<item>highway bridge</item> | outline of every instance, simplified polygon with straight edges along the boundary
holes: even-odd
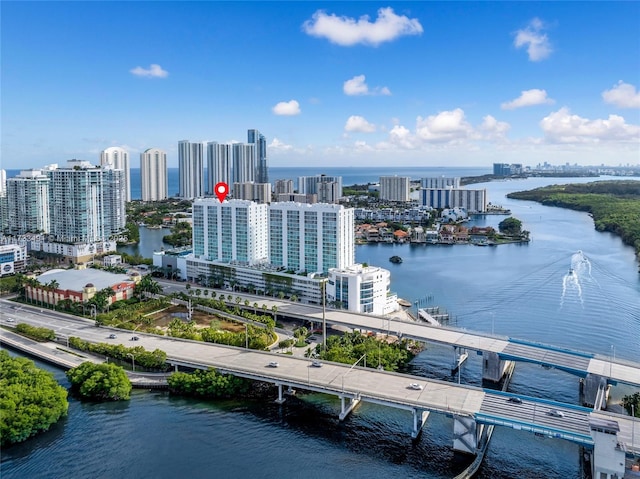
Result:
[[[411,436],[417,437],[430,412],[445,414],[454,419],[454,449],[474,453],[484,425],[498,425],[571,441],[593,449],[597,460],[599,451],[606,456],[621,452],[623,461],[625,452],[640,453],[640,448],[635,442],[635,437],[640,438],[640,421],[634,421],[630,418],[539,398],[527,397],[419,377],[365,368],[359,364],[351,365],[325,363],[316,368],[309,359],[192,341],[135,333],[141,339],[134,344],[149,350],[160,349],[166,352],[172,365],[196,368],[213,368],[242,377],[273,383],[278,387],[278,401],[284,401],[284,393],[289,389],[302,389],[336,395],[340,400],[340,418],[344,419],[359,402],[364,401],[406,410],[412,415]],[[4,322],[22,322],[53,329],[60,338],[75,336],[88,341],[131,345],[132,332],[96,327],[93,322],[50,311],[41,311],[0,302],[0,313]],[[598,445],[599,432],[615,439],[614,445]],[[116,338],[108,338],[115,330]]]
[[[399,318],[390,318],[326,308],[323,315],[323,308],[319,306],[297,303],[260,296],[256,296],[219,290],[220,294],[230,294],[267,306],[268,312],[276,305],[277,315],[322,324],[324,315],[327,324],[365,331],[386,333],[423,342],[429,342],[448,345],[461,349],[490,353],[496,356],[489,356],[488,360],[498,359],[502,361],[510,360],[534,363],[562,370],[584,378],[590,375],[605,379],[610,384],[622,383],[640,387],[640,363],[622,360],[618,358],[573,350],[519,339],[468,331],[463,329],[431,325],[427,323],[406,320]],[[184,291],[184,284],[166,281],[160,281],[166,292]],[[235,302],[229,301],[229,305],[236,306]]]

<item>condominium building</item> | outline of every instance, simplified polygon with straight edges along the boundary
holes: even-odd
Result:
[[[232,145],[233,158],[232,163],[232,182],[237,183],[256,182],[256,144],[236,143]]]
[[[16,177],[9,178],[6,183],[7,224],[4,232],[10,235],[22,235],[28,233],[49,233],[50,227],[49,197],[50,193],[50,178],[40,169],[22,170]]]
[[[151,148],[140,154],[141,191],[142,201],[160,201],[168,198],[167,156],[165,152],[159,149]]]
[[[203,143],[192,143],[187,140],[179,141],[178,148],[179,174],[179,197],[186,199],[192,199],[204,196],[204,175],[203,152]]]
[[[355,312],[382,315],[392,313],[398,309],[397,296],[390,292],[390,272],[382,268],[355,264],[344,268],[333,268],[329,270],[328,279],[326,289],[327,300],[331,306]]]
[[[309,194],[287,193],[281,193],[276,195],[276,202],[294,202],[301,203],[314,204],[318,202],[317,194]]]
[[[211,195],[215,194],[214,189],[216,184],[223,182],[228,184],[232,184],[232,158],[233,152],[231,144],[227,144],[215,142],[207,142],[207,193]]]
[[[427,177],[421,179],[421,188],[436,189],[453,188],[457,189],[460,188],[460,177]]]
[[[125,201],[130,203],[131,199],[130,168],[129,157],[128,151],[120,147],[111,147],[101,151],[100,166],[107,167],[114,169],[119,169],[124,171],[125,195]]]
[[[337,197],[334,201],[338,201],[342,196],[342,176],[329,176],[322,174],[324,175],[298,177],[298,194],[314,194],[319,195],[319,183],[337,183],[334,190],[337,191]],[[321,201],[319,196],[318,195],[319,201]]]
[[[342,196],[342,191],[341,184],[337,182],[317,182],[317,201],[321,203],[337,203]]]
[[[271,203],[271,184],[267,183],[258,183],[249,182],[245,183],[233,183],[233,198],[254,201],[258,203]]]
[[[85,161],[69,160],[65,168],[51,168],[46,172],[50,179],[50,231],[56,242],[67,243],[89,243],[105,241],[123,230],[126,219],[124,181],[124,170],[96,167]]]
[[[221,203],[215,198],[203,198],[194,200],[193,207],[193,256],[198,259],[221,262],[237,262],[248,265],[267,263],[269,254],[268,241],[268,220],[267,205],[244,200],[232,200]]]
[[[256,168],[255,179],[256,183],[262,183],[264,184],[269,183],[268,172],[267,158],[266,141],[264,136],[256,129],[248,129],[248,144],[255,144],[256,164]]]
[[[8,225],[8,204],[6,186],[6,172],[4,169],[0,169],[0,233],[6,232]]]
[[[353,209],[345,208],[341,205],[321,204],[306,204],[286,202],[269,205],[269,243],[271,264],[284,267],[288,270],[326,274],[330,268],[343,268],[355,263],[354,230],[354,222]]]
[[[293,181],[289,179],[278,179],[275,183],[274,192],[276,196],[282,194],[290,194],[294,193]]]
[[[457,189],[451,188],[431,189],[423,188],[421,191],[421,200],[423,206],[441,209],[444,208],[454,208],[458,207],[465,208],[469,213],[486,211],[486,189],[480,189],[476,190],[468,189]]]
[[[410,198],[410,177],[386,176],[380,176],[380,189],[379,200],[402,202],[408,202]]]

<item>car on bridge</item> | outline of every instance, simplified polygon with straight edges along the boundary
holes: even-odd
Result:
[[[511,397],[507,399],[507,401],[516,404],[521,404],[524,402],[518,397]]]
[[[551,409],[548,411],[548,415],[558,418],[562,418],[564,417],[564,413],[563,412],[556,409]]]
[[[137,336],[132,336],[130,340],[133,341],[138,341],[140,338]]]
[[[423,388],[423,386],[421,384],[417,383],[412,383],[410,384],[409,384],[408,388],[414,390],[422,390]]]
[[[279,367],[279,363],[276,361],[271,361],[270,363],[269,361],[268,367],[276,368]]]
[[[116,335],[112,333],[113,334],[110,334],[108,338],[111,339],[116,339],[117,337]]]
[[[322,367],[322,363],[318,360],[313,360],[312,364],[310,365],[313,367],[318,367],[316,368]]]

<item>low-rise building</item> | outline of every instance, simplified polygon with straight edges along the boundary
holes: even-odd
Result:
[[[54,305],[63,300],[68,299],[75,302],[83,303],[90,300],[99,292],[107,288],[113,290],[114,294],[107,298],[108,304],[133,297],[135,286],[140,279],[140,275],[136,273],[130,275],[124,274],[115,274],[100,269],[86,268],[80,266],[73,270],[54,269],[46,272],[36,277],[37,284],[29,281],[25,284],[25,292],[28,301],[37,302],[45,304]]]
[[[390,292],[390,272],[382,268],[371,266],[365,266],[361,264],[355,264],[342,269],[334,268],[330,269],[326,289],[327,300],[329,305],[355,312],[382,315],[389,314],[399,309],[397,295]]]
[[[102,258],[102,262],[104,267],[114,267],[118,266],[122,264],[122,256],[120,255],[107,255]]]
[[[27,249],[25,245],[10,244],[5,245],[0,245],[0,276],[3,276],[23,271],[27,262]]]

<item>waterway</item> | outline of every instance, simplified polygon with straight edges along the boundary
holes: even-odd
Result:
[[[430,479],[452,477],[469,458],[451,453],[452,419],[433,413],[418,440],[411,442],[409,413],[364,403],[342,425],[337,421],[338,403],[334,398],[315,394],[289,399],[283,406],[253,401],[214,402],[177,399],[160,392],[136,392],[128,403],[94,404],[71,400],[68,418],[43,435],[2,451],[2,478],[90,477],[95,478],[233,477],[354,478],[401,477]],[[588,214],[504,198],[507,192],[555,183],[591,181],[586,179],[532,179],[475,185],[488,188],[489,200],[509,208],[531,233],[532,242],[525,245],[501,245],[497,247],[456,246],[358,245],[356,259],[387,268],[392,271],[392,288],[404,299],[445,307],[457,326],[640,361],[640,283],[633,251],[612,234],[596,232]],[[566,442],[497,427],[479,478],[581,478],[578,447]],[[528,364],[518,364],[510,388],[512,392],[578,403],[578,379],[565,373]],[[449,369],[454,353],[447,347],[430,346],[410,365],[413,373],[455,381]],[[473,354],[458,378],[464,383],[480,385],[480,361]],[[564,281],[576,252],[581,250],[588,261],[579,266],[577,283]],[[495,226],[505,217],[488,215],[477,222]],[[632,391],[618,386],[613,391],[613,402]],[[387,260],[394,254],[404,258],[403,264],[392,264]],[[167,234],[160,230],[146,230],[155,235]],[[64,383],[64,375],[57,370],[56,375]]]

